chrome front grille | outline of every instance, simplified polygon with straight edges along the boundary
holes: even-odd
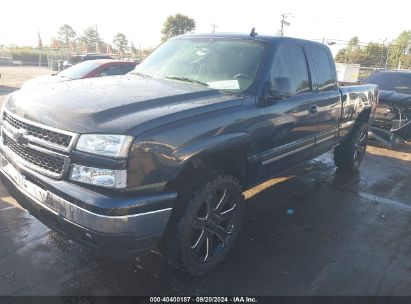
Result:
[[[20,131],[24,132],[26,137],[32,142],[35,142],[43,146],[57,150],[65,152],[69,152],[76,138],[76,134],[69,132],[38,124],[17,116],[6,111],[4,111],[2,119],[3,128],[5,128],[12,133],[16,133]]]
[[[68,169],[70,162],[68,154],[73,146],[78,135],[77,134],[37,124],[5,111],[2,117],[2,138],[1,145],[5,156],[18,165],[28,168],[48,176],[56,178],[61,178]]]
[[[3,134],[3,145],[9,149],[23,160],[28,163],[33,165],[33,169],[37,168],[42,169],[36,171],[40,171],[44,170],[52,173],[58,176],[62,175],[64,171],[66,163],[66,157],[55,154],[50,154],[39,151],[30,147],[18,144],[18,143],[5,134]]]
[[[50,130],[33,125],[22,121],[4,112],[3,115],[3,121],[5,121],[17,130],[22,129],[26,131],[28,135],[39,138],[41,140],[47,141],[60,146],[69,147],[70,143],[72,139],[72,136],[67,134],[63,134]]]

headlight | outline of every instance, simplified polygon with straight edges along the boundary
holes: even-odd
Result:
[[[112,135],[90,134],[84,134],[86,135],[81,135],[76,146],[77,150],[99,155],[119,158],[128,156],[128,152],[133,138],[131,136],[119,135]]]
[[[73,165],[71,169],[70,176],[71,180],[88,184],[105,187],[114,188],[125,188],[127,185],[127,170],[119,170],[103,169],[83,166],[77,165]]]

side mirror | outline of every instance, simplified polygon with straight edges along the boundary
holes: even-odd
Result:
[[[287,77],[278,77],[273,79],[271,83],[271,87],[269,91],[269,99],[278,100],[280,100],[291,96],[292,95],[291,82],[289,78]]]

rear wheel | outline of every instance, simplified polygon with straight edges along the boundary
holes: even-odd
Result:
[[[226,256],[233,245],[240,229],[242,213],[242,209],[244,198],[240,187],[238,183],[232,176],[222,175],[218,175],[208,179],[208,181],[198,183],[198,186],[194,187],[191,194],[181,193],[179,203],[185,205],[184,209],[172,219],[177,221],[174,232],[168,234],[170,239],[167,243],[168,258],[177,266],[181,266],[194,275],[202,275],[210,271],[220,263]]]
[[[366,149],[368,141],[368,123],[364,122],[357,125],[354,129],[351,135],[343,142],[335,148],[334,153],[334,161],[336,166],[340,169],[346,171],[354,171],[358,170],[361,163],[365,154]]]

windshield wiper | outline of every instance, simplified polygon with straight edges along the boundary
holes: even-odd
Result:
[[[204,86],[210,86],[207,83],[203,82],[197,80],[184,77],[171,76],[167,76],[166,79],[176,80],[185,82],[194,83]]]

